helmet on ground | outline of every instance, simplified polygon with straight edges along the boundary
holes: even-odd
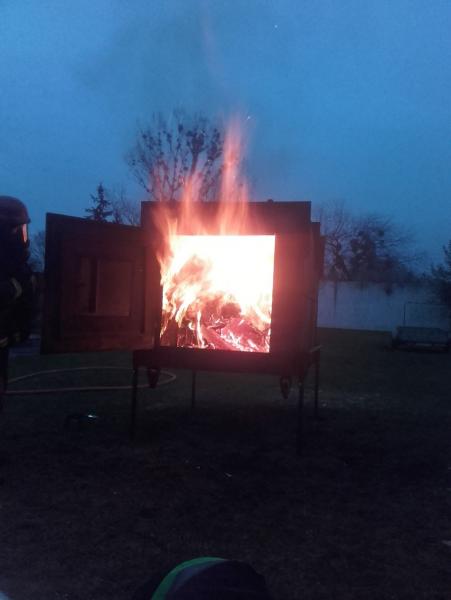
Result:
[[[179,564],[163,577],[156,577],[136,593],[133,600],[271,600],[264,577],[259,574],[249,565],[243,562],[235,560],[229,560],[213,557],[201,557]]]

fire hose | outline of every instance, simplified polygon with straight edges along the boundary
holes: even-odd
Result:
[[[100,391],[131,390],[133,386],[129,385],[123,385],[119,386],[93,386],[71,387],[49,388],[22,389],[16,390],[8,390],[5,395],[10,396],[19,395],[52,394],[52,393],[73,392]],[[33,372],[25,375],[9,379],[9,384],[15,383],[44,375],[58,374],[63,373],[81,371],[117,370],[130,371],[130,368],[124,367],[110,367],[94,366],[92,367],[81,367],[49,370]],[[176,378],[176,374],[166,371],[160,372],[168,378],[158,381],[157,385],[161,386],[173,382]],[[150,387],[148,383],[144,384],[139,384],[137,388],[145,388]]]

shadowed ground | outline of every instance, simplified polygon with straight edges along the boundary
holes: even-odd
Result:
[[[10,397],[0,421],[0,590],[12,599],[127,600],[145,580],[183,560],[206,554],[245,560],[265,576],[276,600],[447,599],[451,598],[451,547],[442,542],[451,540],[451,458],[450,454],[451,380],[451,355],[435,353],[391,351],[386,334],[322,330],[321,422],[313,420],[311,386],[307,388],[304,457],[295,456],[296,395],[293,390],[288,401],[282,399],[276,377],[199,374],[197,413],[190,414],[190,373],[179,372],[173,384],[141,392],[137,442],[128,442],[129,392],[106,392]],[[131,356],[124,354],[38,357],[24,355],[14,358],[11,377],[40,370],[92,365],[129,366]],[[97,371],[43,376],[16,385],[22,387],[128,384],[131,375],[125,371]],[[65,427],[66,417],[73,413],[95,413],[97,418]]]

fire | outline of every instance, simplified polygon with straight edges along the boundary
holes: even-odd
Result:
[[[247,190],[238,175],[239,138],[233,129],[226,138],[220,198],[216,204],[217,209],[208,222],[205,218],[205,203],[198,201],[194,176],[186,185],[177,217],[162,202],[156,214],[156,224],[164,241],[158,257],[161,269],[161,282],[163,290],[161,344],[169,346],[261,352],[269,352],[271,321],[275,239],[274,235],[248,235]]]
[[[175,342],[177,346],[268,352],[271,320],[273,265],[274,255],[274,236],[206,235],[175,235],[170,238],[171,257],[162,276],[163,290],[163,313],[162,344],[170,344]]]

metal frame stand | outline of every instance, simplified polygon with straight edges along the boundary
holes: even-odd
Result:
[[[320,370],[320,354],[321,346],[318,346],[311,349],[310,354],[312,358],[311,362],[306,367],[304,373],[299,376],[298,383],[298,399],[297,416],[296,439],[296,454],[300,457],[302,454],[304,436],[303,434],[304,416],[304,406],[305,380],[312,363],[314,366],[314,416],[315,420],[320,420],[319,413],[319,392]]]
[[[320,365],[320,346],[311,349],[309,354],[310,360],[304,364],[303,368],[298,377],[298,393],[297,414],[296,437],[296,455],[301,456],[303,447],[304,407],[305,379],[312,364],[314,365],[314,418],[319,420],[319,387]],[[138,405],[138,384],[139,370],[142,366],[147,369],[148,380],[150,389],[157,386],[160,373],[160,367],[149,366],[145,361],[141,352],[134,352],[131,404],[130,425],[130,438],[134,441],[136,433],[136,420]],[[280,385],[282,394],[284,398],[288,398],[292,385],[292,377],[288,375],[280,376]],[[191,410],[194,411],[196,407],[197,370],[191,370],[192,377],[191,380]]]
[[[300,377],[298,383],[298,405],[297,418],[296,441],[296,453],[298,457],[302,454],[303,440],[303,428],[304,396],[304,382],[302,377]]]
[[[136,428],[136,420],[138,388],[138,383],[139,367],[135,367],[133,371],[132,382],[132,399],[131,404],[130,427],[130,437],[132,440],[135,438]]]
[[[196,389],[197,375],[197,371],[192,371],[192,375],[191,394],[191,410],[194,412],[196,404]]]
[[[316,420],[320,420],[319,413],[319,392],[320,370],[320,349],[319,347],[315,355],[314,368],[314,416]]]

